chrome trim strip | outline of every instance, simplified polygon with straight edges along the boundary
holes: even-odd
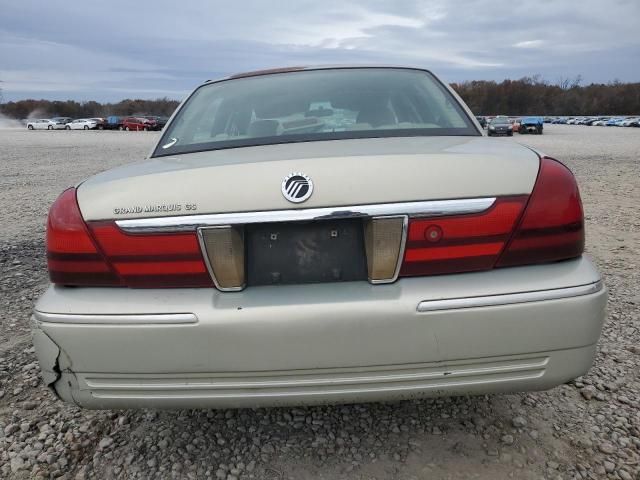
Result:
[[[203,228],[198,228],[197,231],[198,240],[203,258],[205,262],[206,267],[215,286],[219,290],[224,292],[227,291],[240,291],[244,289],[246,285],[246,277],[243,285],[236,287],[222,287],[219,283],[215,275],[214,270],[211,264],[204,239],[203,230],[214,228],[231,228],[231,225],[222,225],[218,226]],[[246,276],[246,267],[245,269],[245,278]]]
[[[75,324],[106,325],[171,325],[196,324],[198,321],[196,315],[190,313],[168,314],[68,314],[48,313],[35,311],[34,315],[37,320],[44,323]]]
[[[117,220],[116,224],[124,231],[130,233],[192,231],[200,227],[217,226],[226,226],[243,224],[305,221],[346,218],[355,218],[394,215],[407,215],[411,217],[431,217],[477,213],[485,211],[495,203],[496,197],[426,201],[315,208],[228,213],[130,219]]]
[[[417,307],[417,312],[426,312],[446,310],[508,305],[562,299],[587,295],[599,292],[604,288],[602,281],[586,285],[558,289],[524,292],[508,294],[461,298],[456,298],[440,300],[424,301],[420,302]]]
[[[403,218],[402,232],[401,237],[401,241],[398,258],[396,264],[394,272],[393,277],[386,279],[381,279],[373,280],[370,278],[367,280],[372,284],[383,284],[392,283],[396,281],[399,275],[400,270],[403,262],[406,245],[408,229],[408,223],[409,219],[408,215],[402,215],[400,216],[396,216],[396,218],[401,217]],[[373,219],[378,218],[394,218],[393,216],[384,216],[380,217],[373,217]]]

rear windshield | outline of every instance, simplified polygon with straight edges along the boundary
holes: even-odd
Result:
[[[444,86],[426,71],[388,68],[345,68],[280,73],[233,79],[207,84],[197,89],[182,107],[165,131],[155,151],[154,156],[237,147],[306,141],[380,137],[450,135],[480,135],[459,103]]]

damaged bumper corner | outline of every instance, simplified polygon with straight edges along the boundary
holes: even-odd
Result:
[[[71,393],[71,384],[62,380],[61,357],[61,350],[49,336],[40,329],[38,321],[32,317],[32,339],[40,366],[42,378],[45,384],[60,400],[76,404],[75,400]],[[71,373],[68,369],[65,373]]]

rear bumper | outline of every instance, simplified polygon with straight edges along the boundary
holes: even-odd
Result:
[[[478,273],[406,279],[384,286],[360,282],[306,286],[255,287],[239,293],[222,293],[208,289],[147,290],[51,287],[38,302],[34,316],[34,341],[45,378],[65,400],[90,408],[167,407],[236,407],[386,400],[430,396],[547,389],[587,372],[591,364],[604,317],[606,293],[592,264],[584,258],[542,266],[510,268]]]

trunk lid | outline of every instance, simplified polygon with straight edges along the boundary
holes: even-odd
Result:
[[[140,163],[124,166],[96,175],[80,185],[76,194],[84,220],[99,220],[156,217],[180,215],[292,209],[414,201],[530,194],[533,188],[539,168],[539,157],[535,152],[514,142],[494,140],[483,137],[410,137],[327,141],[261,146],[202,152],[150,159]],[[285,199],[281,191],[282,179],[294,172],[301,172],[313,179],[314,193],[305,203],[295,204]]]

